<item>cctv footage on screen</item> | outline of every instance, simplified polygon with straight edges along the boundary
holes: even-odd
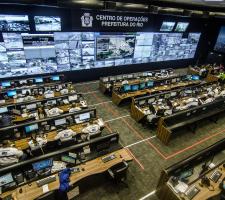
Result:
[[[1,33],[0,50],[0,78],[38,74],[51,73],[75,70],[81,70],[106,67],[119,66],[135,64],[193,58],[195,54],[200,36],[200,33],[189,33],[184,36],[182,32],[134,32],[130,33],[88,32],[61,32],[61,21],[59,17],[53,17],[35,16],[34,18],[36,33],[29,33],[30,28],[28,21],[28,16],[4,15],[0,15],[0,29]]]

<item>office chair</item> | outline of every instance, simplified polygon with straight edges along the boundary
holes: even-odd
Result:
[[[48,192],[35,199],[36,200],[55,200],[56,198],[56,196],[55,191],[52,191]]]
[[[109,169],[108,168],[108,172],[111,178],[115,184],[122,183],[127,187],[128,187],[127,184],[123,181],[127,179],[126,178],[127,173],[126,173],[129,166],[127,162],[125,161],[122,162],[117,164],[113,166]]]

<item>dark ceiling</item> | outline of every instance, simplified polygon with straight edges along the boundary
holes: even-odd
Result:
[[[159,10],[171,9],[179,9],[203,11],[216,12],[221,12],[221,15],[225,10],[225,0],[114,0],[116,1],[111,0],[111,2],[116,2],[116,9],[129,10],[135,10],[140,11],[140,10],[144,11],[148,11],[149,5],[156,6],[157,6]],[[65,6],[83,8],[104,8],[104,0],[1,0],[0,2],[3,3],[12,3],[31,4],[44,5],[61,6]]]

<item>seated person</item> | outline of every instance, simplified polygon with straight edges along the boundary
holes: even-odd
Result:
[[[24,160],[26,158],[26,154],[23,153],[23,151],[18,149],[11,144],[10,143],[9,141],[3,141],[2,145],[0,147],[0,166],[4,166],[19,162],[19,160]]]
[[[59,115],[63,113],[63,110],[60,109],[56,107],[49,109],[45,109],[46,115],[48,116],[52,116]]]
[[[72,139],[74,135],[75,137],[76,133],[75,131],[74,133],[74,131],[70,129],[68,129],[58,132],[56,137],[55,138],[56,140],[60,139],[60,141],[67,141]]]
[[[38,135],[34,137],[31,137],[31,139],[28,143],[30,148],[32,149],[30,150],[35,150],[41,148],[47,144],[47,139],[46,135]]]

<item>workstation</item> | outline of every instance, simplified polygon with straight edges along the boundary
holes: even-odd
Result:
[[[151,0],[118,0],[114,1],[100,0],[0,0],[0,13],[0,200],[144,200],[225,200],[225,161],[224,157],[225,131],[225,27],[224,0]]]

